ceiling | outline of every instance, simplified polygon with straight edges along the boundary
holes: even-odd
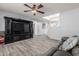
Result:
[[[24,4],[22,3],[0,3],[0,10],[7,11],[9,12],[21,14],[27,16],[31,17],[35,19],[42,19],[42,17],[50,15],[55,13],[59,13],[70,10],[77,8],[79,8],[79,3],[40,3],[45,6],[44,7],[44,8],[39,9],[45,12],[45,14],[41,14],[39,13],[35,16],[30,12],[24,12],[24,10],[29,10],[29,8],[24,6]],[[31,5],[35,3],[29,3],[30,4],[26,3],[31,6],[33,6]],[[37,3],[37,4],[35,2],[36,5],[40,5]]]

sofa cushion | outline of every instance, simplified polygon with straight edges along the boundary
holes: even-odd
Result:
[[[71,56],[71,54],[65,51],[63,51],[59,50],[61,51],[56,51],[53,56]]]
[[[79,46],[77,46],[73,48],[72,51],[72,55],[75,56],[79,56]]]

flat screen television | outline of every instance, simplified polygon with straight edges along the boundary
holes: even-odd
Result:
[[[29,33],[30,31],[29,23],[16,22],[13,22],[12,26],[13,24],[12,28],[13,27],[12,31],[13,29],[13,34],[17,34],[16,35],[18,34]]]
[[[13,27],[12,31],[13,29],[13,34],[22,34],[20,33],[24,32],[24,24],[19,22],[13,22],[12,27]]]

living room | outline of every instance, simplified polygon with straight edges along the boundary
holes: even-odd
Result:
[[[78,45],[79,45],[78,39],[79,35],[79,27],[78,29],[79,23],[78,24],[79,20],[79,3],[1,3],[0,6],[0,37],[1,35],[0,44],[1,44],[0,49],[1,47],[0,51],[0,55],[5,56],[52,56],[50,55],[55,56],[53,55],[58,56],[70,56],[74,55],[75,56],[79,56],[79,53],[76,53],[79,51]],[[26,29],[23,29],[24,24],[25,23],[27,25],[26,23],[29,23],[29,27],[27,26],[24,27]],[[26,32],[31,32],[30,33],[30,34],[28,38],[26,38],[27,34]],[[16,31],[18,31],[20,35],[21,33],[21,36],[16,34]],[[33,7],[36,6],[34,9],[36,11],[33,11]],[[58,49],[63,50],[64,50],[64,52],[62,51],[57,51],[60,50]],[[16,23],[19,23],[15,25],[12,25]],[[63,49],[60,49],[61,47],[62,46],[64,47],[62,47]],[[28,31],[29,30],[26,28],[29,28],[30,31]],[[17,35],[19,37],[14,37]],[[64,53],[65,54],[60,54],[60,53]],[[27,7],[30,6],[31,8]],[[39,9],[36,8],[40,7],[39,8]],[[28,30],[27,31],[25,31],[24,30]],[[68,40],[65,39],[68,38]],[[65,41],[65,42],[62,41],[66,40]],[[78,48],[77,49],[77,50],[74,49]],[[9,28],[9,33],[8,31]],[[25,34],[23,33],[24,32],[25,32]],[[22,32],[20,31],[24,31]],[[77,52],[75,52],[76,50]],[[30,12],[27,12],[28,11]],[[9,20],[11,21],[8,21]],[[23,23],[23,26],[22,25]],[[9,43],[6,43],[7,42]]]

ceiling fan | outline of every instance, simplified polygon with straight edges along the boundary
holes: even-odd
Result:
[[[43,14],[46,12],[40,11],[40,8],[44,7],[42,4],[38,5],[38,6],[34,4],[33,5],[32,7],[26,4],[23,4],[32,10],[24,10],[24,12],[28,12],[32,11],[33,15],[36,15],[37,12]]]

